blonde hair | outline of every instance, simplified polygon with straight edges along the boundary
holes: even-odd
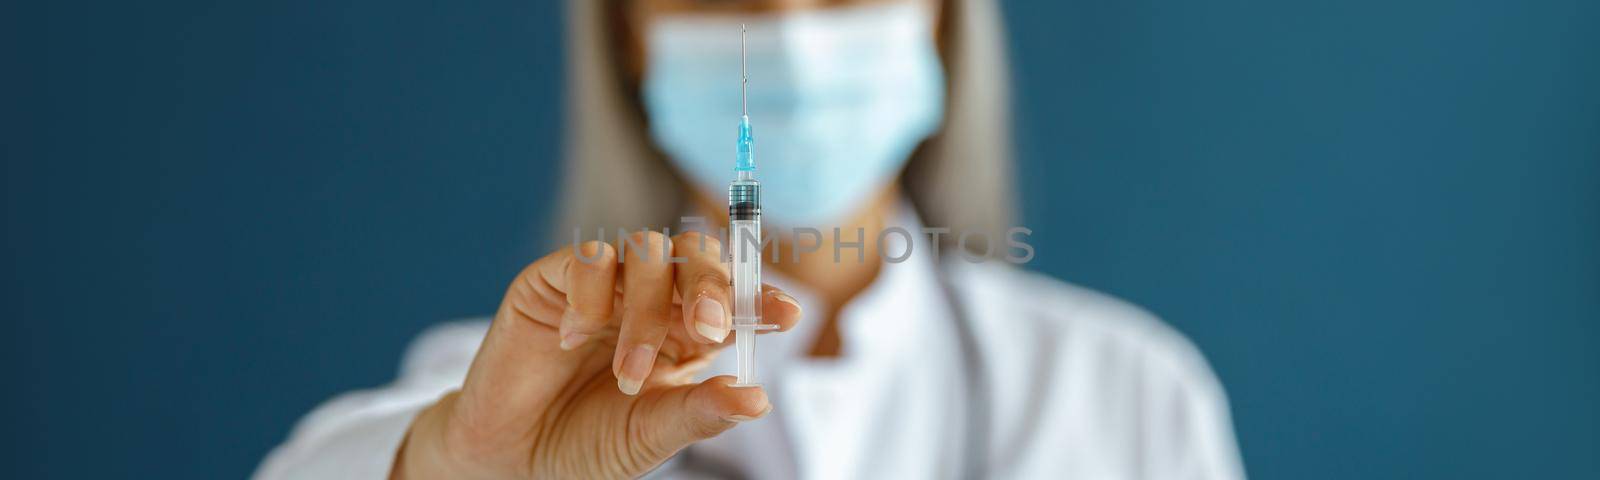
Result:
[[[572,228],[658,228],[675,226],[686,209],[684,185],[649,139],[643,112],[627,87],[616,56],[618,35],[608,29],[608,1],[572,0],[568,2],[568,41],[565,164],[561,209],[556,236],[559,245],[571,241]],[[940,29],[940,50],[947,77],[947,102],[943,128],[924,142],[913,154],[900,178],[907,196],[927,225],[996,235],[1012,225],[1015,200],[1012,185],[1012,154],[1009,134],[1009,80],[1000,13],[994,0],[944,0]]]

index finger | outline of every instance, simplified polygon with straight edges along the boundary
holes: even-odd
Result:
[[[675,256],[685,259],[676,272],[676,288],[682,300],[682,317],[687,331],[697,341],[703,343],[721,343],[726,337],[732,325],[731,314],[732,295],[728,267],[721,259],[722,246],[720,240],[701,233],[692,231],[683,233],[673,240]]]

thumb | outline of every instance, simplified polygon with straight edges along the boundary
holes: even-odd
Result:
[[[765,415],[771,408],[763,388],[731,387],[735,380],[733,376],[717,376],[698,384],[683,385],[658,391],[641,399],[640,417],[634,432],[629,432],[650,455],[663,460],[689,444],[716,436],[742,422],[756,419]]]

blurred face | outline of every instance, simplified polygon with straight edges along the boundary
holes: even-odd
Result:
[[[624,49],[622,57],[625,72],[636,85],[645,68],[645,54],[647,47],[643,33],[652,19],[664,15],[677,14],[779,14],[789,12],[889,3],[921,3],[929,10],[934,33],[937,38],[939,21],[942,8],[938,0],[622,0],[619,18],[623,28],[619,29],[623,38],[619,45]]]
[[[891,187],[914,150],[942,125],[945,93],[944,74],[935,39],[939,5],[931,0],[819,1],[725,1],[637,0],[617,5],[619,58],[632,86],[637,89],[652,140],[706,207],[714,206],[733,174],[738,126],[746,115],[753,131],[756,178],[762,181],[763,217],[780,227],[825,227],[841,225]]]

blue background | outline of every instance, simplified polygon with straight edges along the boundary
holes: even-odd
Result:
[[[1144,304],[1191,336],[1208,355],[1229,391],[1247,467],[1256,478],[1600,478],[1600,54],[1600,3],[1586,1],[1223,1],[1009,2],[1023,190],[1038,256],[1031,267]],[[294,1],[264,2],[10,2],[0,10],[5,211],[3,444],[0,461],[16,477],[228,478],[246,476],[300,415],[337,392],[388,382],[407,341],[434,321],[490,313],[515,270],[541,253],[559,151],[563,39],[559,2]]]

